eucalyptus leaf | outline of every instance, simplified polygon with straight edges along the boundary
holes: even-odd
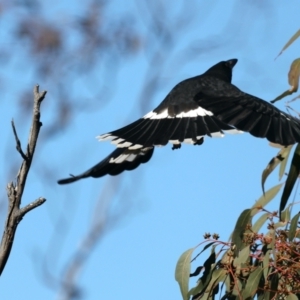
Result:
[[[192,254],[195,248],[191,248],[183,253],[180,257],[177,263],[175,273],[175,278],[179,285],[181,292],[183,300],[187,300],[189,299],[188,294],[189,285],[190,267],[191,269],[190,263]]]
[[[209,279],[210,280],[201,281],[201,284],[199,284],[194,288],[190,290],[188,294],[189,296],[193,296],[205,292],[206,296],[204,296],[200,299],[204,299],[207,298],[210,294],[211,290],[215,287],[217,283],[222,282],[226,279],[226,275],[227,275],[225,270],[221,268],[222,269],[215,269],[215,268],[211,270],[207,279]],[[204,288],[205,285],[205,290]]]
[[[210,243],[209,243],[206,245],[204,247],[200,252],[200,253],[199,253],[193,258],[191,262],[194,262],[192,261],[196,260],[197,257],[200,256],[201,253],[202,253],[211,246],[217,242],[212,242]]]
[[[268,281],[268,277],[270,270],[270,252],[272,251],[268,250],[267,250],[264,256],[263,261],[263,270],[264,278],[266,282]]]
[[[234,287],[232,291],[232,295],[237,296],[237,299],[244,299],[241,297],[242,285],[242,284],[240,280],[236,280]]]
[[[288,81],[291,87],[290,89],[284,92],[280,95],[275,98],[275,99],[270,102],[273,103],[283,98],[288,95],[290,95],[298,90],[299,81],[300,71],[300,59],[298,58],[292,62],[288,75]]]
[[[289,146],[285,147],[282,147],[281,149],[276,156],[271,159],[267,166],[264,170],[262,174],[262,178],[261,181],[263,193],[265,193],[264,186],[264,184],[267,178],[273,171],[278,165],[284,166],[283,171],[281,167],[280,170],[280,174],[284,171],[288,155],[289,154],[292,147],[293,146]]]
[[[298,297],[294,294],[289,294],[286,298],[286,300],[298,300]]]
[[[275,98],[275,99],[269,102],[274,103],[282,99],[287,96],[291,95],[293,92],[294,91],[287,90],[285,91]]]
[[[281,162],[279,172],[279,181],[281,180],[284,174],[285,170],[288,160],[288,158],[293,147],[293,145],[291,145],[284,148],[285,149],[284,153],[281,154],[284,158],[285,159]]]
[[[296,59],[292,62],[288,76],[288,80],[290,85],[291,85],[291,91],[296,92],[298,89],[299,84],[300,68],[300,58]]]
[[[285,223],[289,222],[290,220],[291,208],[292,208],[290,204],[285,210],[281,212],[281,221]]]
[[[245,287],[242,293],[242,299],[246,299],[255,295],[257,289],[262,275],[262,267],[258,266],[249,276]]]
[[[247,246],[241,250],[236,258],[234,259],[233,264],[235,267],[239,266],[243,263],[246,263],[248,261],[250,252],[250,246]]]
[[[281,183],[271,188],[263,195],[258,199],[252,207],[251,217],[252,216],[253,216],[260,211],[260,207],[265,207],[278,193],[280,189],[283,184]]]
[[[267,213],[262,214],[259,218],[254,224],[252,227],[252,231],[256,233],[258,233],[258,232],[261,228],[266,222],[269,219],[270,213],[266,212]]]
[[[298,212],[292,219],[290,224],[288,236],[290,242],[295,238],[296,230],[297,232],[299,218],[300,216],[300,212]]]
[[[283,53],[283,51],[287,49],[300,35],[300,30],[298,30],[288,41],[284,46],[280,52],[277,57]]]
[[[248,224],[251,222],[251,214],[252,210],[250,209],[245,209],[240,215],[236,223],[232,236],[232,242],[235,244],[236,248],[236,254],[241,250],[244,248],[243,237],[244,239],[244,233]]]

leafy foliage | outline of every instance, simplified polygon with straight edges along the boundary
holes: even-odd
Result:
[[[222,299],[299,299],[300,295],[300,231],[298,225],[300,214],[296,214],[289,223],[291,205],[284,211],[286,222],[280,222],[277,212],[270,212],[260,205],[261,217],[252,225],[252,216],[257,213],[258,206],[244,210],[240,215],[235,226],[230,242],[219,241],[217,236],[211,237],[210,234],[205,234],[205,247],[196,257],[211,247],[211,252],[202,266],[197,267],[196,271],[191,274],[186,273],[191,267],[189,257],[196,248],[188,250],[180,257],[176,269],[176,277],[181,289],[183,299],[214,299],[221,289],[223,295]],[[188,291],[186,290],[188,279],[193,276],[199,276],[197,285]],[[264,234],[259,232],[263,225],[267,225],[268,232]]]
[[[297,179],[299,177],[300,167],[300,145],[298,144],[295,149],[292,159],[286,182],[284,188],[280,203],[279,212],[280,210],[280,216],[281,218],[281,213],[284,209],[293,189]],[[264,193],[264,185],[267,178],[274,170],[280,164],[279,175],[279,180],[281,179],[284,173],[286,166],[288,157],[293,146],[289,146],[287,147],[283,147],[279,152],[276,157],[272,158],[271,160],[265,169],[262,174],[262,188]]]
[[[187,257],[186,253],[190,255],[196,248],[187,251],[183,254],[176,267],[176,278],[181,288],[183,299],[214,299],[221,289],[223,295],[222,299],[300,299],[300,236],[299,223],[300,213],[296,213],[291,219],[291,213],[292,203],[284,209],[299,175],[300,161],[300,145],[297,145],[293,154],[290,168],[281,199],[279,213],[267,211],[265,207],[279,192],[283,184],[281,183],[273,187],[262,195],[251,208],[245,209],[238,218],[229,242],[219,241],[217,235],[212,236],[208,233],[204,234],[206,244],[201,252],[195,256],[194,260],[206,250],[211,248],[211,253],[205,261],[203,265],[198,267],[194,273],[188,275],[186,271],[191,269],[190,261],[185,260],[184,268],[180,268],[183,256]],[[262,185],[275,168],[280,165],[279,180],[283,175],[292,146],[281,148],[276,157],[272,159],[262,174]],[[196,286],[187,291],[189,277],[200,275]],[[259,231],[267,225],[268,232],[264,234]],[[261,214],[253,223],[253,216]]]

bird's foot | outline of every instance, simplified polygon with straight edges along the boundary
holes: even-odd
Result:
[[[194,141],[194,145],[202,145],[204,141],[204,138],[203,137],[201,138],[195,142]]]
[[[172,150],[180,149],[181,147],[181,143],[177,144],[173,144]]]

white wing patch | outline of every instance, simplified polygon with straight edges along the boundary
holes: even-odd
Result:
[[[234,128],[233,129],[227,130],[222,130],[225,132],[229,134],[241,134],[245,132]]]
[[[138,153],[137,154],[133,153],[123,153],[120,155],[114,158],[110,158],[109,163],[121,164],[122,163],[126,161],[131,162],[133,162],[140,154],[140,156],[144,156],[149,149],[152,149],[148,147],[149,148],[144,148]]]
[[[114,141],[110,142],[119,148],[127,148],[130,150],[134,150],[143,148],[145,146],[138,144],[134,144],[130,142],[125,141],[125,139],[114,136],[109,133],[95,137],[100,141],[107,141],[112,140]]]
[[[111,143],[116,145],[124,141],[125,141],[125,139],[119,138],[114,140],[111,142]]]
[[[158,113],[152,111],[146,114],[143,118],[146,119],[161,119],[170,118],[170,116],[168,114],[168,109],[165,109],[164,111],[159,114],[156,114]]]
[[[135,154],[123,154],[119,155],[119,156],[115,158],[111,158],[109,161],[109,163],[113,163],[120,164],[124,162],[124,161],[128,161],[130,162],[134,161],[134,159],[138,156]]]
[[[95,137],[101,141],[107,141],[112,140],[116,138],[119,138],[117,137],[112,135],[108,133],[106,134],[105,134]]]
[[[222,132],[215,132],[211,133],[212,138],[213,137],[217,137],[221,138],[225,136],[224,135]]]
[[[199,107],[196,109],[194,109],[187,112],[182,112],[174,117],[169,115],[168,113],[168,109],[167,108],[159,114],[153,111],[150,112],[146,114],[143,118],[146,119],[162,119],[169,118],[167,119],[180,118],[184,118],[202,116],[213,116],[213,113],[202,108],[203,107]]]
[[[127,158],[126,161],[133,162],[131,161],[135,161],[133,160],[138,156],[134,154],[130,154]]]

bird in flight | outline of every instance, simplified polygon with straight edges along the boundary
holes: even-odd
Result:
[[[151,159],[155,146],[165,146],[168,142],[173,145],[172,149],[179,149],[182,143],[187,143],[195,145],[202,145],[205,136],[214,137],[223,137],[225,133],[248,132],[256,137],[265,138],[271,142],[285,146],[300,142],[300,120],[281,111],[271,104],[265,101],[240,90],[231,83],[233,66],[237,63],[237,59],[231,59],[226,61],[222,61],[213,66],[201,75],[184,80],[176,85],[156,108],[138,120],[124,127],[97,137],[100,141],[109,140],[118,148],[100,162],[85,172],[76,176],[72,175],[68,178],[59,180],[59,184],[70,183],[86,177],[101,177],[105,175],[117,175],[126,170],[132,170]]]

